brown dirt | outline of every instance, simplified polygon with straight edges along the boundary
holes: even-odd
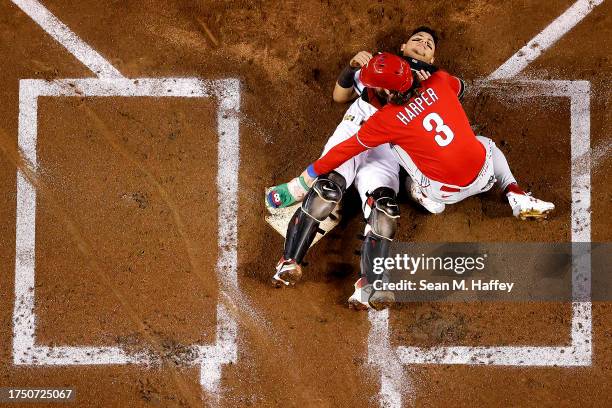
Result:
[[[281,1],[188,2],[155,0],[118,2],[47,0],[45,6],[128,77],[193,76],[210,79],[238,76],[242,83],[239,221],[239,287],[259,318],[240,310],[238,362],[223,369],[221,406],[304,406],[339,407],[377,405],[378,375],[367,363],[368,319],[344,307],[358,267],[356,235],[362,227],[354,196],[348,196],[345,221],[309,253],[304,283],[294,290],[274,290],[265,284],[282,248],[282,239],[264,223],[263,188],[298,174],[318,153],[344,111],[329,98],[336,75],[352,54],[361,49],[392,49],[404,39],[402,28],[426,23],[440,29],[443,41],[438,52],[438,64],[470,80],[489,74],[570,5],[572,1],[466,1],[397,2]],[[41,100],[39,111],[39,196],[37,212],[37,341],[42,344],[79,345],[122,345],[134,349],[155,348],[166,357],[159,367],[41,367],[13,366],[11,351],[15,245],[16,157],[19,78],[88,78],[92,74],[10,2],[0,3],[0,44],[1,66],[0,143],[0,261],[0,383],[4,386],[75,386],[80,406],[184,406],[211,402],[201,395],[197,369],[176,358],[187,344],[210,342],[214,334],[217,293],[214,271],[217,254],[216,229],[216,134],[211,128],[216,108],[211,101],[125,99]],[[513,104],[486,95],[466,101],[469,116],[505,150],[517,178],[528,188],[559,205],[554,218],[544,223],[521,223],[510,217],[509,210],[496,192],[464,201],[437,218],[425,215],[409,203],[403,203],[399,240],[409,241],[566,241],[570,238],[569,141],[568,102],[545,98]],[[612,406],[612,309],[609,302],[594,304],[594,355],[592,367],[567,369],[442,366],[408,366],[417,406]],[[567,341],[569,310],[568,304],[417,304],[391,312],[392,343],[421,345],[556,344]],[[592,148],[601,150],[610,143],[611,5],[607,1],[529,67],[525,74],[537,78],[588,79],[592,82],[591,117]],[[593,241],[612,240],[612,190],[606,176],[612,169],[609,151],[593,165],[592,193]],[[110,276],[117,293],[103,280]]]

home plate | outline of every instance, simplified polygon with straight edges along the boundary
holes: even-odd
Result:
[[[301,205],[301,203],[297,203],[289,207],[275,209],[269,207],[266,203],[266,207],[270,215],[265,217],[266,222],[272,226],[276,231],[284,237],[286,237],[287,227],[294,213]],[[339,213],[340,207],[339,203],[328,218],[319,225],[319,233],[317,233],[311,246],[317,243],[321,238],[332,230],[335,226],[339,224],[341,218]],[[268,192],[266,191],[266,197]]]

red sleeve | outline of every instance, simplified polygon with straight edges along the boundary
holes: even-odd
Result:
[[[356,134],[343,142],[335,146],[313,164],[314,171],[318,174],[325,174],[333,170],[351,158],[366,150],[380,145],[392,141],[392,135],[386,127],[386,119],[385,118],[386,108],[378,111],[368,119]]]
[[[353,135],[353,136],[332,148],[323,156],[313,163],[314,171],[319,175],[328,173],[337,168],[346,161],[364,151],[368,148],[357,141],[357,135]]]
[[[389,128],[390,121],[393,116],[391,111],[392,105],[388,105],[374,113],[364,124],[356,134],[358,142],[365,146],[367,148],[373,148],[382,144],[387,143],[392,141],[392,133]]]

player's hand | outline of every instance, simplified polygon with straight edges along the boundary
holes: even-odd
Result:
[[[417,71],[416,72],[417,78],[421,81],[423,81],[431,77],[431,73],[422,69]]]
[[[266,205],[272,208],[285,208],[303,200],[316,178],[311,176],[306,169],[300,176],[293,179],[287,183],[272,187],[266,191]]]
[[[366,51],[362,51],[358,53],[350,60],[350,66],[354,68],[360,68],[367,64],[370,59],[372,58],[372,54]]]
[[[291,193],[289,187],[289,183],[285,183],[280,185],[274,186],[266,190],[266,205],[271,208],[283,208],[288,207],[292,205],[298,201]]]

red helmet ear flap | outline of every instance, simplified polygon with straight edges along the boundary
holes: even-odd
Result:
[[[362,69],[360,75],[360,80],[366,87],[379,88],[383,88],[394,91],[404,92],[411,88],[413,81],[412,72],[408,63],[400,57],[389,53],[381,53],[373,57]]]

